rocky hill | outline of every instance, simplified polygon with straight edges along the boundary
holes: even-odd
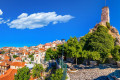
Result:
[[[109,11],[109,7],[103,7],[102,9],[101,20],[101,21],[98,25],[97,23],[93,29],[89,29],[91,30],[88,32],[93,33],[96,29],[97,31],[97,27],[100,25],[104,25],[102,26],[108,27],[109,25],[109,35],[110,33],[115,40],[115,45],[119,45],[120,47],[120,36],[118,31],[115,27],[111,26],[110,26],[109,22],[110,23]],[[108,26],[107,24],[108,22]]]

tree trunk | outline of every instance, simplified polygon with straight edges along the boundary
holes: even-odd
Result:
[[[76,66],[77,64],[77,56],[76,58]]]

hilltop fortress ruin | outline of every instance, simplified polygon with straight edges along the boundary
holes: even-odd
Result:
[[[102,25],[106,27],[107,27],[106,23],[110,23],[109,9],[109,7],[105,6],[107,7],[104,7],[102,8],[101,21],[100,23],[96,24],[94,28],[92,29],[90,29],[90,33],[94,32],[97,28],[97,26]],[[118,31],[115,27],[111,26],[110,25],[109,34],[113,35],[112,36],[115,40],[115,45],[119,45],[120,47],[120,36]]]
[[[103,7],[102,10],[101,19],[101,23],[105,24],[103,23],[107,24],[105,23],[108,22],[110,23],[110,19],[109,12],[109,7]]]

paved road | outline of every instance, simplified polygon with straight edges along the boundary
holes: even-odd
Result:
[[[109,68],[105,69],[93,68],[95,69],[81,69],[74,73],[69,73],[68,71],[69,77],[70,75],[70,80],[108,80],[107,75],[115,71],[117,69],[113,68]]]

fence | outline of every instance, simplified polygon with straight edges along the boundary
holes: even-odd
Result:
[[[65,80],[66,79],[67,71],[67,66],[60,58],[59,60],[59,64],[63,70],[63,75],[62,80]]]

